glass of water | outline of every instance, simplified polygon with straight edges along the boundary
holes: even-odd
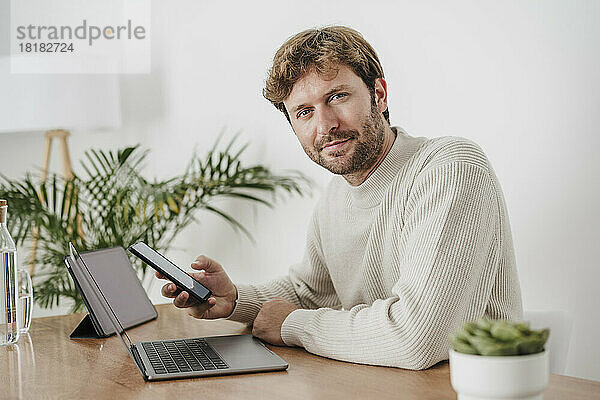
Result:
[[[19,330],[20,333],[25,333],[29,330],[31,323],[33,300],[33,290],[32,281],[29,272],[24,269],[19,269],[18,274],[18,291],[17,314],[17,318]]]

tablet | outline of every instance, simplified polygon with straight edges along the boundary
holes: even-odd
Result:
[[[122,247],[114,247],[81,254],[91,274],[121,322],[125,329],[155,319],[158,315],[135,272],[125,251]],[[115,333],[114,327],[104,309],[98,300],[97,289],[88,283],[79,267],[73,264],[69,256],[64,259],[68,265],[68,269],[87,307],[92,324],[98,336],[105,337]]]

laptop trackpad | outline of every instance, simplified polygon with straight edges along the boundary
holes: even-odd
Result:
[[[205,337],[206,342],[210,344],[232,368],[254,368],[261,369],[266,368],[270,369],[273,368],[282,369],[287,368],[287,363],[282,359],[268,349],[257,339],[250,335],[233,335],[231,336]]]

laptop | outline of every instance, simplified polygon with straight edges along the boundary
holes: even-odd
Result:
[[[90,286],[95,288],[94,294],[97,298],[98,302],[109,317],[111,323],[125,348],[145,380],[150,381],[210,376],[257,372],[278,371],[287,369],[288,364],[265,346],[262,342],[250,335],[236,335],[137,342],[132,343],[117,315],[92,275],[88,267],[73,244],[69,243],[71,263],[65,262],[68,268],[79,268]]]

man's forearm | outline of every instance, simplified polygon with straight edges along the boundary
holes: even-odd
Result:
[[[281,335],[283,342],[289,346],[299,346],[314,354],[343,361],[418,370],[427,368],[447,358],[448,345],[447,334],[458,324],[457,320],[466,313],[464,309],[455,313],[426,314],[413,307],[410,302],[393,298],[375,301],[371,306],[361,305],[348,310],[319,309],[315,310],[297,310],[288,315],[282,326]],[[483,307],[479,312],[483,314]]]
[[[262,304],[277,297],[281,297],[298,306],[302,307],[299,299],[288,277],[286,277],[277,280],[271,281],[267,283],[258,285],[240,284],[236,284],[237,290],[237,299],[232,313],[227,319],[250,324],[254,321],[262,306]]]

